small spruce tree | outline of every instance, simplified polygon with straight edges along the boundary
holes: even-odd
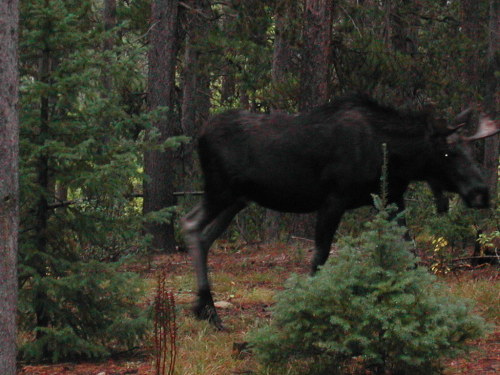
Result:
[[[111,264],[95,261],[66,263],[64,268],[65,272],[57,277],[44,277],[34,274],[29,283],[30,287],[22,288],[19,309],[22,316],[21,323],[22,331],[33,331],[37,339],[23,342],[19,349],[21,358],[30,361],[46,361],[57,362],[62,360],[88,358],[101,358],[114,352],[129,349],[142,343],[150,324],[146,312],[138,304],[139,295],[144,294],[144,283],[138,275],[118,270],[119,263]],[[37,309],[44,312],[45,318],[50,324],[43,326],[38,323]],[[38,299],[41,290],[45,297],[42,301]],[[54,259],[59,264],[63,261]]]
[[[148,331],[146,321],[137,304],[143,294],[137,275],[121,272],[122,263],[101,263],[96,260],[114,261],[136,253],[145,247],[147,240],[141,234],[143,220],[166,221],[171,213],[169,209],[143,217],[137,192],[143,179],[142,160],[144,149],[173,147],[179,142],[171,137],[158,147],[146,141],[142,132],[163,109],[153,114],[143,113],[142,97],[144,81],[142,53],[145,47],[133,42],[137,37],[127,28],[128,20],[123,18],[114,30],[104,30],[98,5],[91,0],[21,0],[20,5],[20,198],[19,293],[20,359],[33,361],[43,360],[56,361],[69,359],[97,357],[136,346]],[[111,37],[118,39],[114,48],[103,51],[102,44]],[[113,82],[111,91],[103,75]]]
[[[453,297],[426,269],[416,266],[416,258],[411,254],[408,243],[403,240],[404,229],[388,218],[394,208],[384,209],[381,199],[375,198],[375,204],[380,211],[360,237],[343,239],[338,255],[328,263],[313,278],[294,275],[288,280],[285,290],[277,295],[277,302],[273,309],[273,321],[251,334],[250,341],[258,358],[265,364],[274,366],[292,362],[299,368],[307,367],[306,373],[346,373],[355,364],[375,374],[432,374],[438,367],[440,358],[455,356],[466,349],[466,340],[480,336],[485,330],[485,323],[481,318],[472,314],[469,302]]]

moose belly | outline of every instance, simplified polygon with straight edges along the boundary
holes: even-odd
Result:
[[[319,183],[313,179],[300,179],[296,180],[280,179],[278,175],[276,179],[263,181],[256,178],[249,179],[239,185],[238,189],[247,200],[255,202],[264,207],[283,212],[305,213],[315,211],[321,207],[326,195]]]

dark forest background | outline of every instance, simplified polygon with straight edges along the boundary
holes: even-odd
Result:
[[[498,110],[499,8],[498,0],[272,0],[217,0],[20,0],[20,185],[21,189],[19,267],[21,329],[28,336],[20,350],[24,359],[65,358],[106,355],[110,341],[131,345],[143,335],[148,320],[134,302],[141,285],[134,274],[116,271],[126,262],[155,251],[174,252],[184,249],[177,221],[198,199],[202,184],[194,147],[197,130],[210,115],[235,107],[257,112],[302,112],[346,93],[364,92],[393,107],[432,111],[448,120],[469,106],[496,115]],[[408,194],[408,223],[422,255],[441,249],[433,240],[444,237],[449,245],[443,259],[478,256],[492,249],[499,236],[498,209],[479,213],[466,211],[456,197],[450,196],[450,212],[437,220],[429,188],[414,184]],[[263,242],[310,238],[311,217],[278,214],[253,206],[238,218],[225,236],[228,241]],[[499,136],[477,143],[474,152],[487,177],[497,203]],[[346,216],[340,233],[352,233],[359,229],[360,216],[371,215],[367,209]]]

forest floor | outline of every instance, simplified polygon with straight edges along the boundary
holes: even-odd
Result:
[[[257,323],[270,317],[269,307],[273,304],[274,292],[283,289],[285,280],[293,273],[307,273],[310,254],[299,247],[280,244],[272,246],[262,246],[258,245],[235,247],[220,243],[211,253],[209,259],[215,301],[229,302],[225,308],[219,308],[219,313],[227,330],[223,332],[217,332],[206,323],[195,320],[190,311],[195,294],[193,289],[195,284],[193,271],[187,254],[155,255],[143,263],[134,265],[133,270],[142,274],[147,280],[153,298],[158,275],[162,271],[166,272],[168,289],[174,292],[177,308],[177,357],[174,375],[202,375],[263,374],[252,355],[233,349],[240,343],[245,342],[245,336]],[[471,343],[473,350],[467,355],[457,359],[451,359],[443,363],[445,374],[491,375],[500,373],[500,288],[498,268],[488,267],[480,269],[452,273],[442,279],[450,286],[450,291],[476,300],[478,312],[489,320],[496,327],[489,336]],[[151,343],[145,343],[144,347],[103,362],[66,363],[51,365],[22,365],[17,375],[154,375]]]

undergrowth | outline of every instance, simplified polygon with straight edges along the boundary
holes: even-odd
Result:
[[[343,239],[338,256],[324,266],[315,277],[293,276],[288,280],[284,291],[278,294],[271,322],[248,336],[259,361],[278,371],[289,371],[291,362],[299,373],[316,374],[344,374],[362,369],[372,374],[414,375],[438,373],[441,358],[457,356],[467,350],[467,341],[481,336],[486,330],[487,325],[482,318],[473,314],[470,302],[454,296],[425,269],[416,266],[416,258],[410,253],[410,245],[403,240],[404,228],[389,220],[390,212],[378,201],[379,212],[373,221],[367,224],[367,230],[356,238],[348,237]]]

